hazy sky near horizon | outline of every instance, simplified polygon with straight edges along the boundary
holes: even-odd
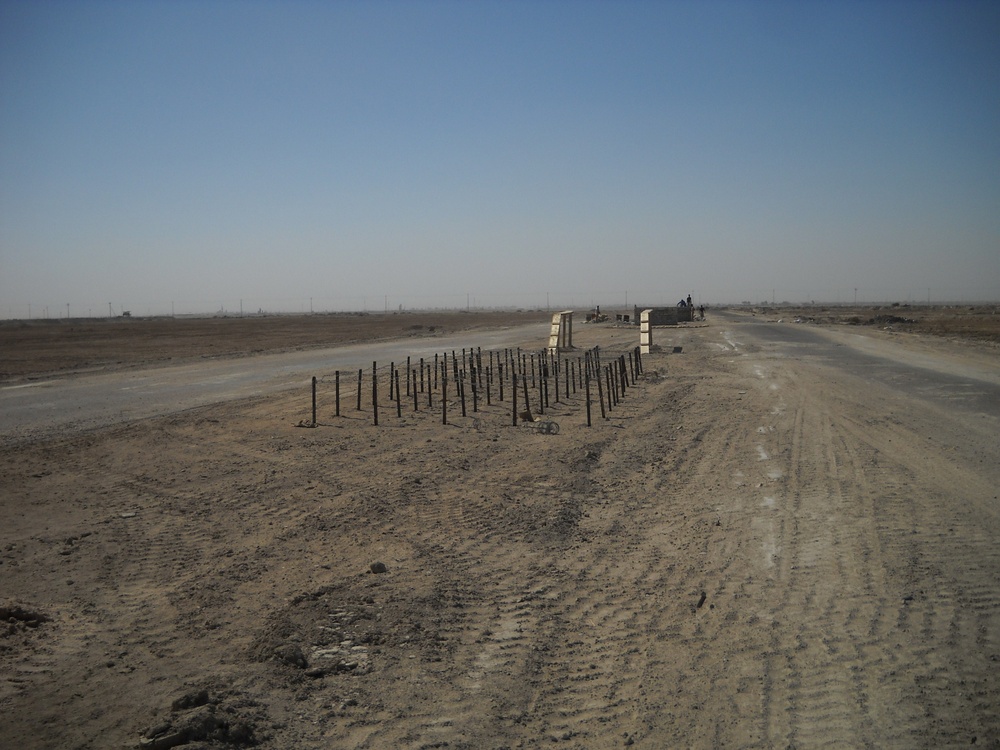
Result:
[[[671,303],[691,292],[698,301],[922,301],[1000,300],[1000,4],[984,0],[656,2],[565,1],[173,2],[6,0],[0,5],[0,317],[107,315],[109,303],[134,313],[370,309],[442,306],[574,306]]]

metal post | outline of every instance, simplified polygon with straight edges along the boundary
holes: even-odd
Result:
[[[603,392],[602,381],[599,373],[596,378],[598,387],[599,400],[601,405],[601,411],[602,419],[607,419],[607,414],[605,408],[605,404]],[[588,367],[587,374],[588,380],[590,376],[590,371]]]
[[[395,396],[397,416],[399,419],[401,416],[401,404],[399,382],[399,370],[394,370]]]
[[[446,370],[443,371],[441,376],[442,396],[442,424],[447,426],[447,375]]]
[[[517,377],[516,373],[512,373],[512,418],[513,426],[517,427],[517,416],[518,418],[517,409]]]
[[[559,361],[556,357],[553,369],[555,393],[555,402],[558,403],[560,402],[559,384],[559,374],[560,376]]]
[[[522,381],[523,391],[525,410],[530,413],[530,403],[528,395],[528,385],[526,376],[522,376]]]

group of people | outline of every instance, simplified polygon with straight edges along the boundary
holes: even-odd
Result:
[[[681,308],[693,308],[693,304],[691,295],[690,294],[684,299],[682,298],[679,302],[677,306]],[[704,321],[705,314],[705,310],[704,305],[700,305],[698,309],[700,319]]]

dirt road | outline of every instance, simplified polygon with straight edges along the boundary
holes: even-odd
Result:
[[[104,372],[81,375],[63,373],[0,385],[0,440],[15,442],[48,438],[70,430],[92,429],[128,421],[175,413],[192,408],[248,396],[308,388],[311,376],[328,376],[341,369],[346,377],[360,367],[370,369],[372,361],[403,364],[410,355],[416,363],[422,357],[433,358],[435,353],[457,351],[473,342],[490,350],[544,339],[551,325],[543,322],[427,336],[293,351],[237,358],[227,357],[142,367],[124,372]]]
[[[997,409],[991,395],[1000,366],[996,350],[871,330],[862,343],[837,332],[804,335],[794,326],[736,317],[656,334],[667,352],[645,357],[644,372],[610,413],[587,428],[582,390],[563,392],[544,415],[561,426],[557,435],[510,424],[509,396],[464,417],[453,394],[446,426],[437,408],[386,412],[376,428],[367,412],[322,413],[317,429],[296,428],[307,408],[301,393],[273,394],[7,449],[0,456],[0,579],[10,623],[0,642],[0,737],[17,747],[199,746],[288,748],[743,747],[1000,747],[1000,456]],[[636,344],[634,330],[580,326],[577,346],[600,345],[607,358]],[[839,348],[875,361],[848,368],[829,352]]]

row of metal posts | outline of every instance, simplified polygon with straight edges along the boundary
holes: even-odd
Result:
[[[512,422],[515,427],[521,414],[518,410],[519,389],[523,400],[523,412],[532,415],[529,390],[537,391],[536,405],[541,416],[550,405],[548,383],[553,382],[555,403],[561,403],[560,376],[563,382],[563,395],[567,398],[579,388],[586,392],[587,424],[591,426],[591,382],[596,380],[602,419],[625,397],[627,387],[635,384],[643,369],[639,347],[602,366],[600,348],[594,347],[575,359],[565,358],[553,351],[529,352],[507,349],[502,352],[488,351],[488,365],[484,367],[482,349],[462,350],[461,359],[452,350],[450,369],[448,352],[434,355],[433,365],[421,357],[417,367],[407,358],[405,373],[406,399],[412,398],[414,412],[419,410],[419,394],[427,393],[427,409],[433,408],[433,392],[441,390],[442,423],[447,424],[449,368],[456,387],[463,415],[467,417],[466,381],[471,386],[472,412],[479,412],[479,401],[485,389],[486,405],[491,405],[495,383],[501,403],[505,400],[505,383],[509,383],[512,405]],[[398,417],[402,416],[402,394],[400,386],[400,369],[390,362],[388,383],[389,400],[394,403]],[[372,361],[371,402],[374,426],[379,423],[378,364]],[[355,410],[362,411],[364,370],[358,369]],[[341,416],[341,374],[339,370],[334,372],[336,416]],[[316,378],[312,378],[312,423],[317,425]]]

